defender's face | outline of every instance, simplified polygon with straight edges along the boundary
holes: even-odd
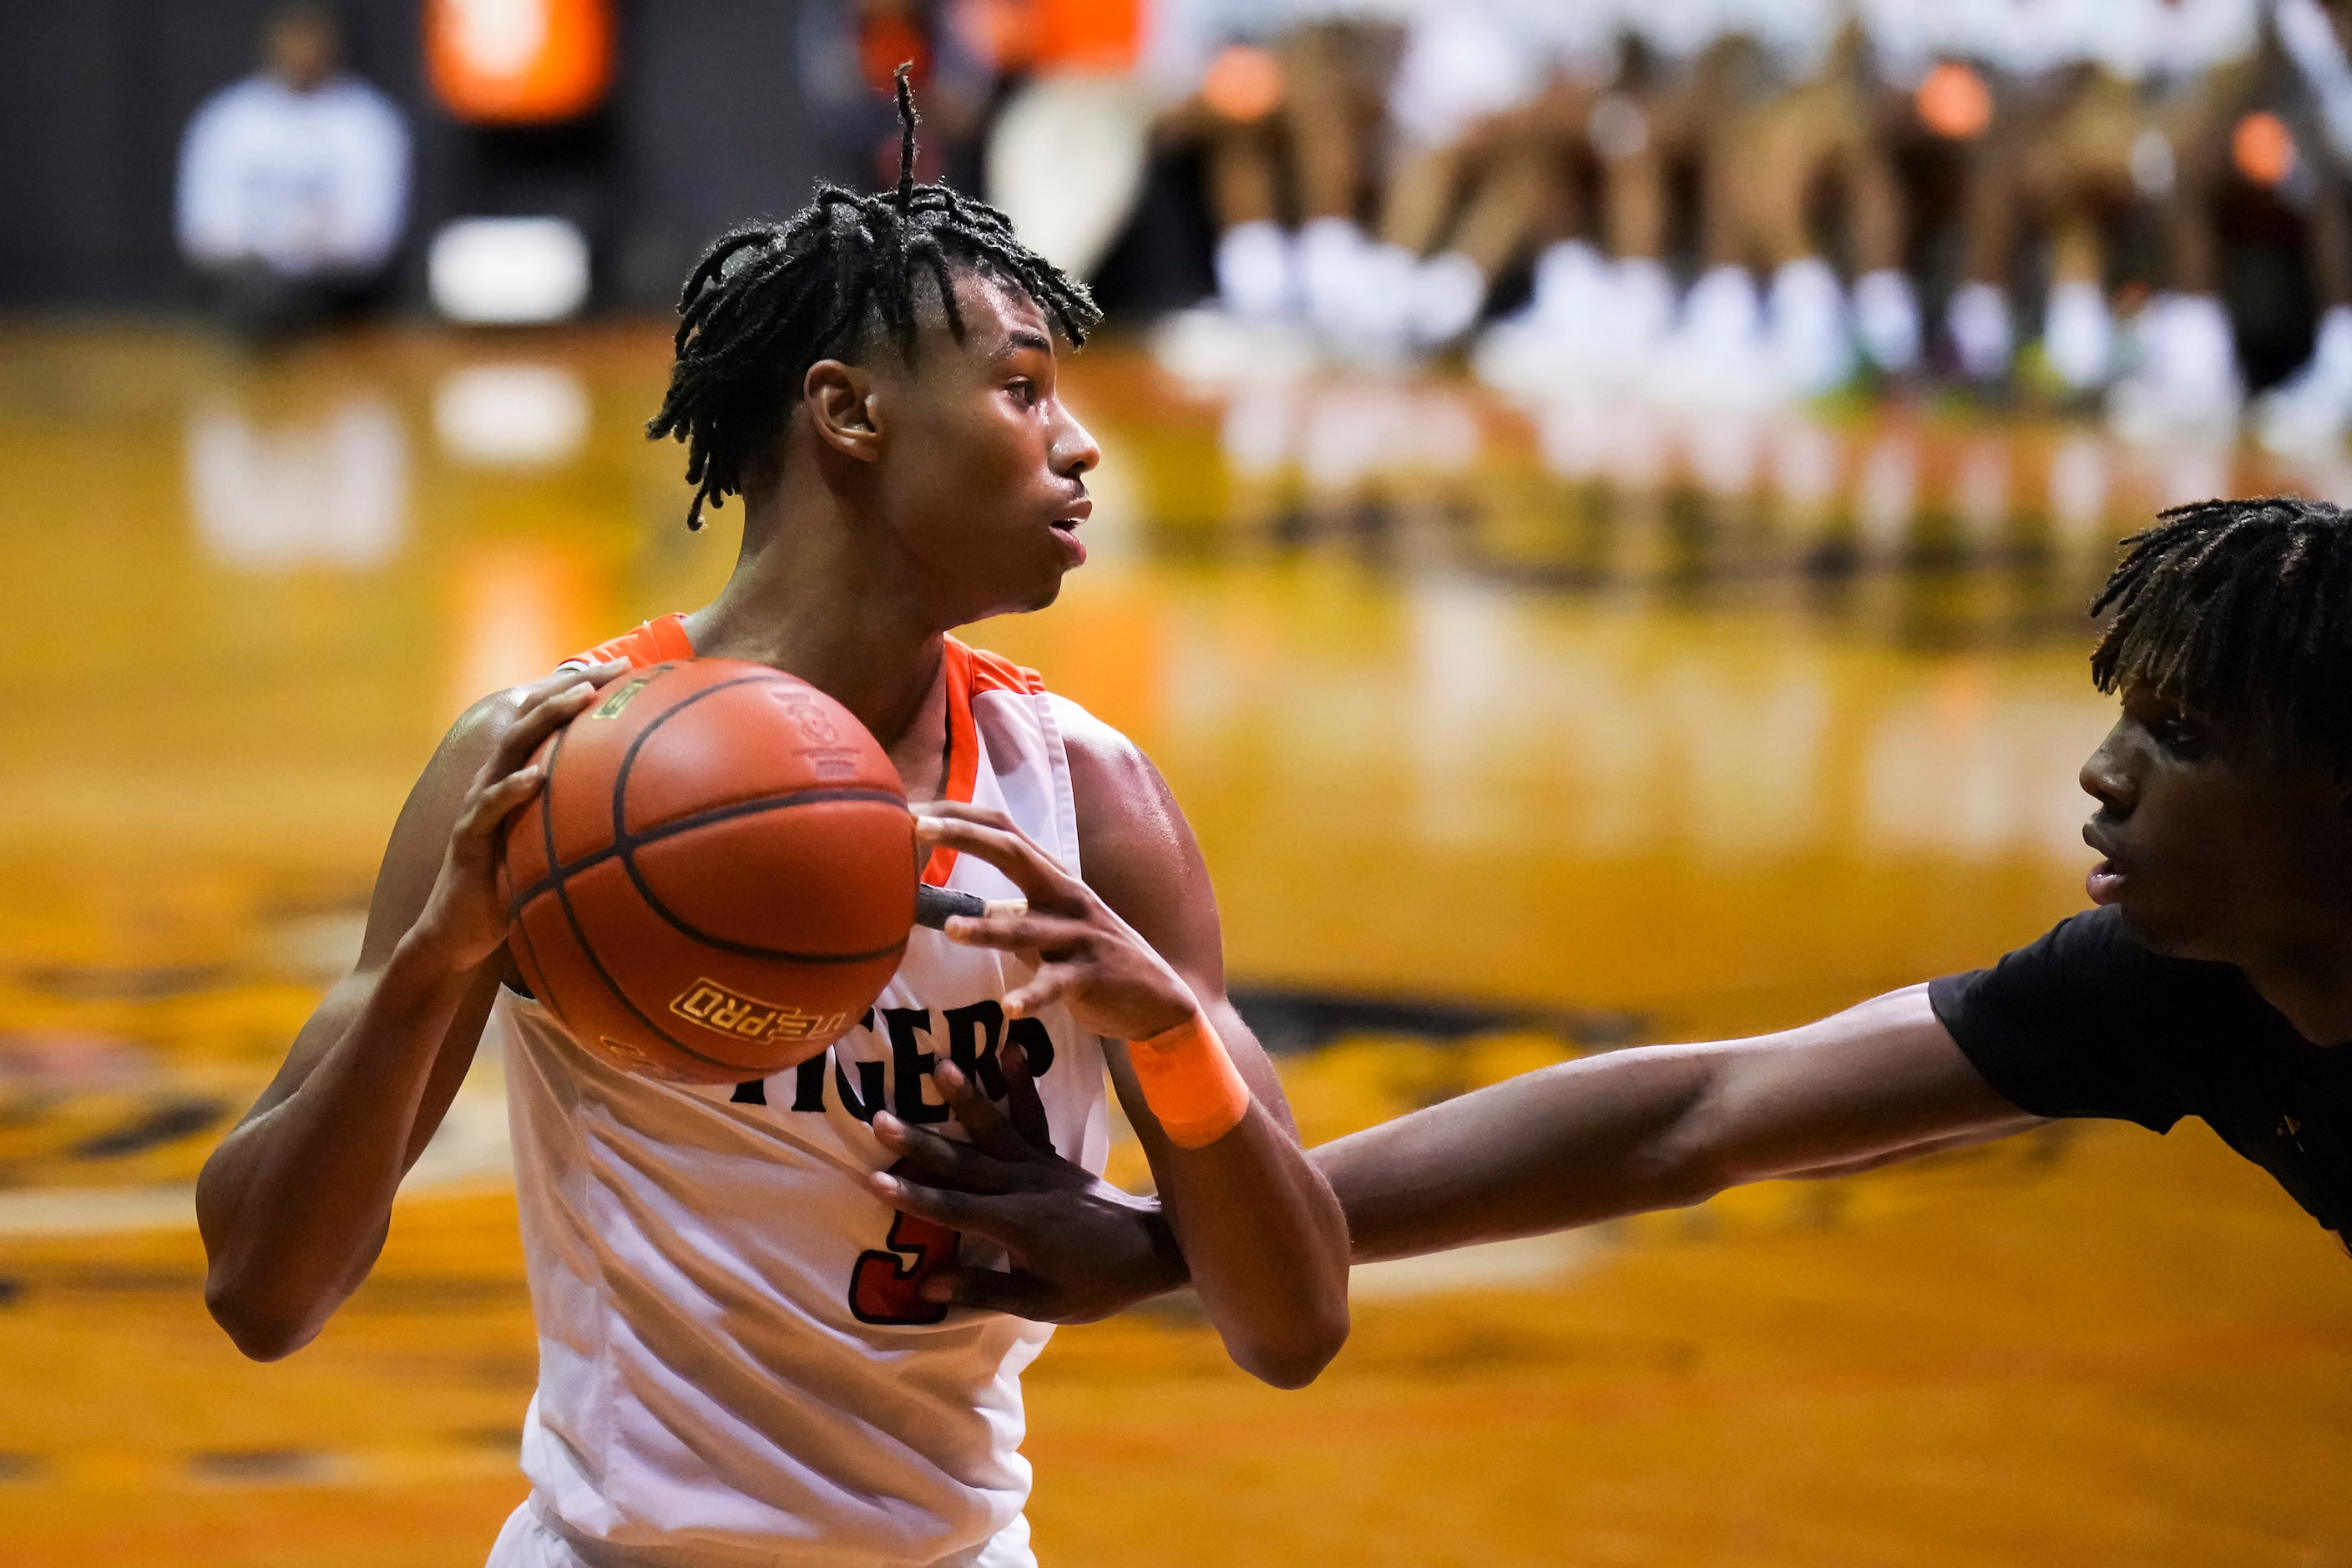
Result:
[[[2343,786],[2326,765],[2275,756],[2269,749],[2224,733],[2144,689],[2128,689],[2117,723],[2080,772],[2081,786],[2100,803],[2083,836],[2104,858],[2085,879],[2093,902],[2116,905],[2132,933],[2153,948],[2177,956],[2231,962],[2296,948],[2342,916],[2347,858]]]
[[[1087,559],[1078,531],[1093,510],[1082,477],[1100,462],[1099,447],[1059,398],[1054,341],[1043,312],[1024,293],[965,272],[958,277],[957,299],[966,331],[961,344],[941,325],[926,328],[911,370],[877,355],[890,368],[876,392],[886,418],[887,447],[879,476],[883,514],[919,578],[919,588],[941,625],[960,625],[997,614],[1044,608],[1057,596],[1063,576]]]

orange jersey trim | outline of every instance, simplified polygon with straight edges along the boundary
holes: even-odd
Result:
[[[972,800],[977,779],[979,743],[971,700],[982,692],[997,691],[1033,695],[1045,691],[1043,679],[1034,671],[949,637],[943,640],[943,670],[949,707],[946,798],[965,805]],[[625,658],[633,669],[698,657],[685,628],[684,614],[671,614],[645,623],[565,662],[584,666]],[[943,886],[953,872],[958,851],[943,847],[935,848],[921,877],[928,885]]]
[[[990,690],[1037,695],[1045,690],[1039,674],[986,651],[974,649],[950,636],[944,639],[944,672],[949,705],[949,753],[944,799],[969,805],[974,796],[980,745],[971,707],[973,697]],[[935,848],[921,879],[929,886],[944,886],[953,872],[958,852],[944,846]]]
[[[685,616],[682,613],[665,616],[644,623],[633,630],[601,644],[565,663],[593,665],[625,658],[634,669],[665,662],[692,660],[697,655],[684,626]]]

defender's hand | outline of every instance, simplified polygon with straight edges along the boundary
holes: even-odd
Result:
[[[918,842],[977,856],[1004,873],[1027,898],[1027,911],[951,918],[943,929],[951,941],[1035,955],[1041,968],[1032,979],[1003,999],[1008,1016],[1030,1016],[1059,1002],[1090,1032],[1117,1039],[1145,1040],[1185,1022],[1198,1008],[1191,989],[1169,964],[1096,894],[1003,814],[950,801],[916,805]]]
[[[939,1271],[921,1289],[926,1299],[1059,1323],[1093,1321],[1186,1283],[1186,1267],[1155,1199],[1137,1197],[1097,1179],[1055,1152],[1042,1106],[1020,1047],[1008,1044],[1000,1058],[1010,1092],[1007,1110],[999,1110],[956,1066],[941,1063],[933,1079],[972,1142],[963,1144],[908,1125],[884,1111],[874,1119],[875,1132],[901,1160],[901,1175],[878,1173],[871,1179],[877,1194],[902,1211],[998,1242],[1010,1254],[1010,1272],[958,1265]]]
[[[597,686],[625,670],[625,661],[614,661],[583,670],[561,671],[527,688],[521,707],[477,774],[462,805],[434,887],[411,934],[455,969],[470,969],[488,959],[506,939],[509,921],[498,889],[496,870],[502,828],[507,819],[543,785],[542,769],[530,760],[543,740],[590,705]]]

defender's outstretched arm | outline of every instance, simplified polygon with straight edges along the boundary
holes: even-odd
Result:
[[[1613,1051],[1526,1074],[1318,1147],[1312,1156],[1342,1198],[1359,1262],[1419,1254],[1489,1240],[1549,1232],[1650,1210],[1697,1204],[1729,1187],[1765,1179],[1836,1174],[2023,1129],[2036,1121],[2000,1097],[1972,1067],[1930,1009],[1925,984],[1892,993],[1799,1029],[1743,1040]]]
[[[244,1353],[276,1360],[306,1344],[364,1278],[383,1247],[396,1186],[437,1128],[466,1072],[506,966],[506,915],[494,879],[499,829],[540,786],[540,773],[526,763],[541,740],[581,710],[592,693],[590,680],[576,670],[482,700],[457,721],[414,789],[397,822],[377,880],[361,956],[353,972],[332,989],[302,1028],[276,1079],[208,1159],[197,1183],[197,1215],[208,1258],[206,1305]]]
[[[1892,993],[1800,1029],[1738,1041],[1619,1050],[1524,1075],[1319,1147],[1309,1155],[1344,1206],[1356,1261],[1371,1261],[1562,1229],[1654,1209],[1693,1205],[1731,1186],[1762,1179],[1835,1175],[2022,1130],[2037,1122],[1990,1089],[1933,1014],[1924,984]],[[935,1150],[916,1167],[934,1186],[899,1185],[898,1205],[1002,1242],[1016,1261],[1012,1274],[958,1269],[948,1277],[955,1299],[1058,1322],[1093,1320],[1185,1282],[1185,1256],[1158,1209],[1003,1135],[982,1146]]]

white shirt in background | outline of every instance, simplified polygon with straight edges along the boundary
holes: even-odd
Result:
[[[2257,43],[2259,0],[1960,0],[1949,12],[1953,23],[1948,47],[1987,62],[2006,74],[2023,79],[2084,61],[2095,61],[2118,79],[2135,82],[2152,78],[2179,82],[2248,55]]]
[[[310,93],[297,92],[274,78],[258,74],[222,90],[204,105],[191,121],[182,146],[177,200],[177,234],[184,255],[200,265],[257,258],[278,272],[297,277],[330,271],[367,272],[383,265],[399,238],[405,216],[409,183],[410,139],[398,110],[381,92],[352,76],[338,76]]]

